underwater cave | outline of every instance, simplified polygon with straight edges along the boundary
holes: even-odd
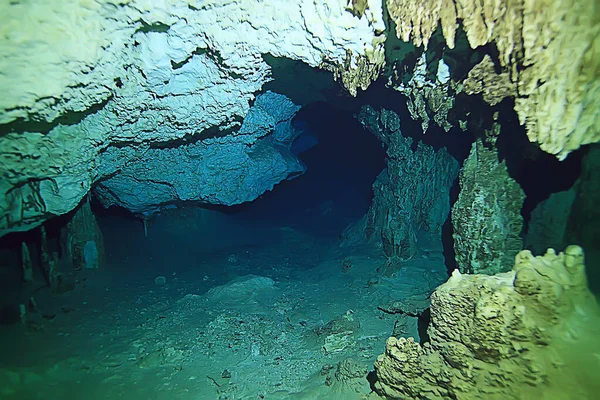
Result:
[[[8,2],[0,5],[3,35],[0,61],[0,253],[0,399],[448,399],[593,399],[600,388],[600,307],[600,127],[596,120],[600,103],[597,3],[583,0],[575,7],[564,2],[519,4],[498,0],[492,13],[478,1],[425,6],[414,0],[169,2],[100,0],[67,8],[58,0],[43,2]]]

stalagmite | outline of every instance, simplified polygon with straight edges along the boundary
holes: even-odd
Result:
[[[22,260],[22,264],[23,278],[24,282],[33,282],[33,276],[32,263],[29,249],[26,243],[24,241],[21,247]]]
[[[63,254],[67,261],[71,263],[74,270],[80,270],[84,268],[97,268],[103,263],[104,257],[104,241],[103,236],[96,219],[91,209],[88,196],[86,197],[74,212],[69,223],[61,230],[61,240],[63,248]]]
[[[47,237],[46,230],[43,225],[40,230],[41,232],[40,255],[41,253],[41,268],[44,276],[47,282],[50,283],[49,272],[50,274],[50,267],[51,257],[49,253],[47,241]]]

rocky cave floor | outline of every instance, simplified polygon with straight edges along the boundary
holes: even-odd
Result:
[[[390,267],[379,249],[363,245],[341,247],[339,238],[309,234],[288,226],[234,222],[210,212],[191,218],[158,217],[149,224],[146,238],[140,221],[102,221],[108,260],[104,268],[78,272],[76,290],[57,296],[42,291],[35,295],[41,317],[31,316],[28,326],[16,325],[1,328],[2,344],[0,391],[1,399],[284,399],[338,399],[367,398],[370,391],[367,375],[393,331],[418,338],[417,317],[382,312],[378,307],[393,308],[398,300],[419,305],[425,302],[433,289],[448,278],[440,239],[420,237],[420,253],[414,260]],[[164,285],[154,281],[159,275],[166,278]]]

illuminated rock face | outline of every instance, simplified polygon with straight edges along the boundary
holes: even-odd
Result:
[[[192,201],[211,204],[232,205],[253,200],[282,180],[304,173],[304,166],[291,152],[289,148],[297,134],[290,122],[299,108],[283,95],[268,92],[259,96],[236,134],[210,138],[170,148],[151,148],[136,158],[131,147],[109,149],[101,159],[107,157],[109,161],[125,158],[131,160],[115,175],[99,183],[95,190],[95,194],[105,206],[119,205],[135,213],[149,214],[161,207],[170,206],[185,201]]]
[[[463,0],[385,0],[390,17],[396,24],[396,35],[406,42],[412,41],[416,46],[427,46],[436,29],[440,26],[448,47],[454,48],[459,27],[464,31],[470,46],[474,49],[492,42],[498,49],[498,68],[502,69],[501,80],[505,80],[510,93],[518,88],[514,108],[518,115],[520,122],[526,126],[530,141],[538,143],[543,150],[562,159],[570,152],[585,144],[600,141],[600,124],[596,116],[600,103],[600,81],[597,73],[600,63],[598,4],[597,0],[487,0],[483,1]],[[498,94],[485,98],[493,102],[497,101]],[[498,78],[486,81],[495,86]]]
[[[378,393],[391,399],[444,399],[448,398],[469,399],[557,398],[566,399],[593,398],[598,389],[597,374],[597,355],[600,348],[597,338],[600,327],[600,309],[587,287],[583,250],[577,246],[568,246],[564,253],[557,254],[551,249],[543,256],[534,257],[528,250],[518,254],[512,271],[495,275],[461,275],[457,270],[446,283],[438,287],[431,297],[431,321],[427,331],[430,341],[421,346],[411,338],[388,338],[385,354],[380,355],[375,364],[377,379],[375,386]]]
[[[237,143],[238,148],[253,143],[269,132],[223,137],[238,130],[263,84],[270,80],[270,68],[263,58],[263,54],[303,61],[313,67],[321,66],[332,70],[350,92],[366,86],[382,64],[384,29],[381,1],[372,1],[359,17],[339,2],[273,1],[254,2],[156,1],[151,0],[76,2],[66,8],[61,0],[42,2],[3,2],[0,6],[2,38],[0,60],[0,86],[5,94],[0,102],[0,236],[11,231],[31,229],[48,218],[73,210],[95,183],[110,177],[104,187],[117,186],[126,174],[137,173],[140,162],[152,156],[153,149],[178,147],[183,143],[197,155],[200,144]],[[195,199],[226,204],[242,200],[192,191],[192,187],[178,190],[179,182],[166,182],[179,192],[174,195],[159,194],[153,201],[146,195],[137,206],[132,196],[113,196],[107,201],[141,211],[174,199]],[[300,168],[283,151],[262,151],[263,165],[275,168],[269,183],[253,189],[247,200]],[[163,158],[176,157],[179,149],[164,154]],[[242,151],[232,146],[232,153],[242,155]],[[220,153],[215,149],[202,154]],[[159,178],[168,178],[165,171]]]

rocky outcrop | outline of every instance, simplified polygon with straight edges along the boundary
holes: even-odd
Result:
[[[417,253],[417,232],[421,229],[434,233],[441,233],[441,228],[448,216],[450,209],[449,191],[458,173],[458,162],[443,148],[437,151],[431,146],[419,142],[413,151],[413,139],[402,136],[399,116],[392,111],[386,110],[377,111],[366,105],[357,118],[387,146],[387,167],[378,177],[373,186],[374,194],[373,203],[366,215],[346,236],[351,237],[361,236],[380,244],[386,255],[391,258],[409,259]]]
[[[495,70],[494,64],[490,56],[486,54],[481,62],[471,69],[463,83],[465,93],[472,95],[481,93],[485,102],[493,106],[501,102],[504,98],[516,95],[516,89],[515,84],[511,82],[509,74],[506,72],[498,74]]]
[[[337,1],[315,2],[300,1],[228,2],[211,3],[175,0],[161,6],[145,0],[76,2],[67,7],[59,0],[43,2],[3,2],[0,6],[2,37],[0,61],[0,87],[5,94],[0,101],[0,229],[0,236],[12,231],[29,229],[56,215],[64,214],[75,208],[96,182],[115,175],[156,148],[172,148],[237,131],[262,85],[270,80],[270,68],[261,54],[296,59],[314,67],[327,65],[352,77],[345,84],[366,87],[368,79],[353,71],[360,70],[373,76],[376,60],[382,60],[384,29],[381,3],[371,2],[360,18]],[[202,193],[186,193],[172,197],[204,197]],[[272,161],[282,170],[282,159]]]
[[[600,66],[600,48],[597,44],[599,35],[598,2],[594,0],[565,0],[557,1],[535,0],[488,0],[484,1],[410,0],[386,0],[387,9],[396,26],[396,35],[406,42],[412,41],[416,46],[427,46],[433,34],[440,25],[448,46],[454,49],[456,34],[460,26],[465,32],[470,45],[474,49],[489,43],[494,43],[498,51],[498,68],[509,74],[512,85],[519,88],[514,107],[532,142],[537,142],[543,150],[562,159],[570,152],[585,144],[600,141],[600,124],[595,116],[600,106],[600,82],[597,71]]]
[[[521,232],[523,221],[520,211],[525,197],[524,192],[516,181],[509,176],[505,163],[498,161],[497,151],[486,148],[481,140],[477,140],[473,145],[470,153],[463,165],[460,175],[460,192],[457,200],[452,209],[452,218],[454,245],[457,267],[464,273],[485,273],[492,274],[504,271],[509,268],[515,256],[522,248]]]
[[[304,165],[290,152],[290,146],[298,134],[291,125],[291,120],[300,107],[295,105],[285,96],[270,92],[259,96],[247,115],[240,129],[234,134],[204,139],[194,143],[166,147],[150,148],[143,151],[129,147],[111,147],[101,155],[99,164],[107,164],[107,170],[114,169],[115,160],[130,160],[115,174],[97,185],[94,192],[105,207],[117,205],[139,214],[150,214],[163,207],[187,201],[209,204],[232,205],[253,200],[282,180],[300,175],[305,171]]]
[[[599,344],[597,338],[600,328],[600,309],[587,287],[583,252],[580,247],[571,246],[558,255],[551,249],[543,256],[534,257],[529,251],[522,251],[517,256],[512,271],[491,276],[483,275],[461,275],[457,270],[446,283],[437,288],[431,297],[431,321],[427,331],[430,341],[422,345],[411,339],[390,337],[387,342],[385,354],[380,355],[375,364],[377,378],[375,389],[381,395],[391,399],[514,399],[537,398],[586,399],[595,398],[598,388],[597,372]]]

